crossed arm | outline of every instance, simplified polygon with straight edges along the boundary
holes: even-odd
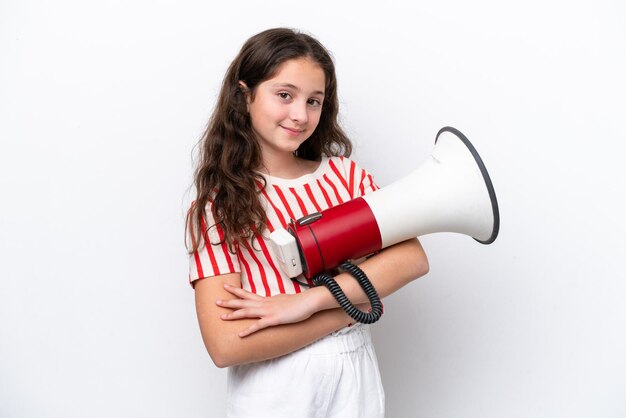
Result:
[[[326,287],[316,287],[294,295],[278,295],[271,297],[263,297],[240,289],[240,274],[234,273],[196,281],[195,286],[196,309],[202,336],[206,347],[214,363],[219,367],[223,367],[264,360],[284,355],[303,347],[349,324],[353,320],[339,306]],[[427,273],[429,268],[427,258],[419,241],[412,239],[387,248],[359,265],[369,278],[381,298],[394,292],[413,280]],[[356,281],[348,274],[340,274],[335,278],[353,304],[364,308],[368,301],[366,296]]]

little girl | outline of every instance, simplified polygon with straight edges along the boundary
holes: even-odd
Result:
[[[372,176],[349,158],[351,144],[338,123],[338,100],[334,65],[328,51],[311,36],[288,29],[270,29],[255,35],[247,41],[227,71],[215,110],[200,143],[199,163],[195,173],[196,199],[188,214],[188,229],[190,240],[190,281],[195,290],[196,308],[203,340],[210,356],[218,367],[228,367],[228,417],[384,417],[384,394],[368,326],[353,323],[325,287],[306,287],[287,277],[280,269],[268,241],[269,233],[295,219],[333,206],[377,190]],[[359,264],[382,298],[429,271],[427,257],[416,238],[385,249]],[[348,275],[339,274],[335,278],[351,301],[362,309],[368,309],[367,298],[356,281]]]

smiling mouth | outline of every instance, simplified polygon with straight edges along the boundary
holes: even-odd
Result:
[[[280,126],[289,133],[293,135],[298,135],[305,131],[304,130],[300,129],[291,128],[283,126]]]

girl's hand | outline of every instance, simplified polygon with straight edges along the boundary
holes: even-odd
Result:
[[[250,326],[238,334],[241,338],[265,328],[282,324],[295,323],[307,319],[318,310],[315,303],[310,290],[296,294],[282,294],[269,297],[264,297],[247,291],[241,288],[225,284],[224,289],[238,298],[237,299],[223,300],[217,300],[216,305],[234,310],[230,313],[221,315],[221,320],[236,320],[244,318],[260,318]]]

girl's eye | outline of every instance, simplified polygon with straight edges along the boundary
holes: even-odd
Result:
[[[313,98],[308,100],[309,105],[311,105],[317,107],[322,105],[321,101]]]
[[[277,95],[282,99],[283,99],[287,100],[291,98],[290,94],[286,92],[281,92]]]

